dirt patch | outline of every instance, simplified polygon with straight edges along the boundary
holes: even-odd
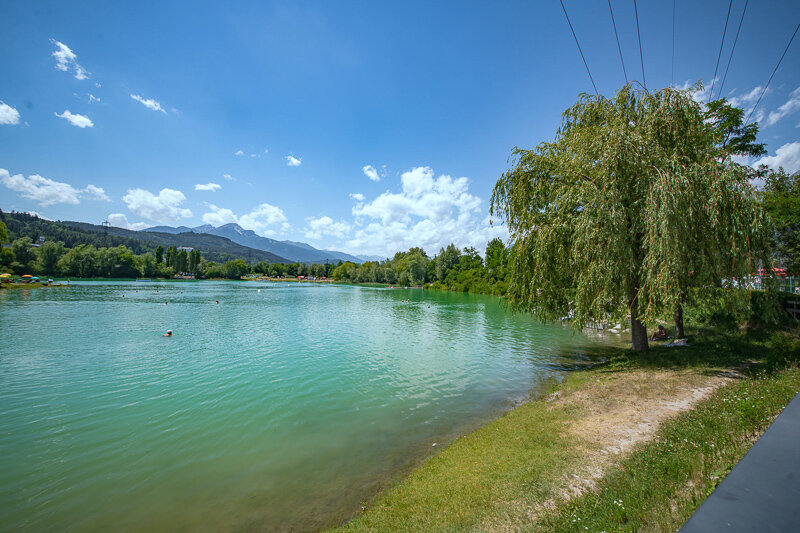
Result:
[[[575,414],[567,429],[579,444],[582,458],[564,477],[558,489],[558,499],[567,500],[594,489],[597,480],[604,476],[609,467],[618,463],[621,458],[637,444],[651,440],[662,422],[692,407],[722,385],[742,377],[737,372],[727,372],[711,375],[692,370],[661,370],[657,371],[639,371],[599,374],[575,390],[561,390],[545,399],[549,409],[561,409]],[[555,508],[556,499],[545,501],[523,501],[507,502],[509,522],[495,519],[483,524],[482,531],[516,531],[520,528],[519,518],[535,521],[544,510]]]

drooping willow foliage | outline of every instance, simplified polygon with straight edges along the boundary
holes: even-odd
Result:
[[[516,243],[513,275],[507,297],[513,307],[552,320],[572,313],[574,326],[582,327],[594,321],[632,319],[634,349],[647,349],[646,333],[643,325],[680,305],[688,287],[728,283],[751,272],[766,245],[766,221],[744,168],[719,155],[717,132],[689,91],[666,89],[651,94],[626,85],[612,98],[582,95],[576,104],[565,112],[555,140],[529,150],[514,148],[511,168],[501,176],[492,194],[492,213],[505,220]]]

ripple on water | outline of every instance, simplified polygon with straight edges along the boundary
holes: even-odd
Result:
[[[5,461],[0,473],[0,511],[9,529],[145,529],[317,528],[343,519],[371,494],[431,451],[431,442],[446,442],[500,412],[546,377],[560,374],[570,361],[582,358],[587,339],[556,326],[546,327],[507,311],[497,299],[470,295],[333,286],[222,282],[182,283],[74,282],[71,287],[56,291],[10,291],[0,294],[0,324],[5,338],[0,348],[0,447]],[[167,328],[175,331],[172,338],[160,337]]]

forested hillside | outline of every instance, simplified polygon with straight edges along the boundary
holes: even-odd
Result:
[[[6,224],[11,241],[21,237],[28,237],[35,242],[42,236],[47,241],[63,242],[66,248],[72,248],[82,244],[109,248],[123,245],[136,254],[154,252],[159,245],[165,248],[172,246],[179,247],[183,246],[199,249],[206,260],[221,263],[238,259],[242,259],[249,263],[265,262],[270,263],[276,262],[289,263],[286,259],[266,251],[249,248],[233,242],[226,238],[213,235],[188,232],[175,234],[152,232],[140,232],[114,227],[105,227],[81,222],[63,221],[50,221],[25,213],[0,213],[0,219]]]

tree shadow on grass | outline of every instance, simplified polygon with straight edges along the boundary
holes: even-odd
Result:
[[[649,351],[642,353],[627,349],[604,347],[593,350],[592,355],[601,362],[593,367],[602,372],[616,372],[637,369],[649,370],[664,369],[696,369],[716,375],[725,370],[734,370],[736,374],[748,375],[757,370],[770,370],[800,361],[800,337],[797,330],[766,330],[723,332],[709,328],[692,328],[687,331],[688,346],[667,347],[659,343],[651,342]]]

